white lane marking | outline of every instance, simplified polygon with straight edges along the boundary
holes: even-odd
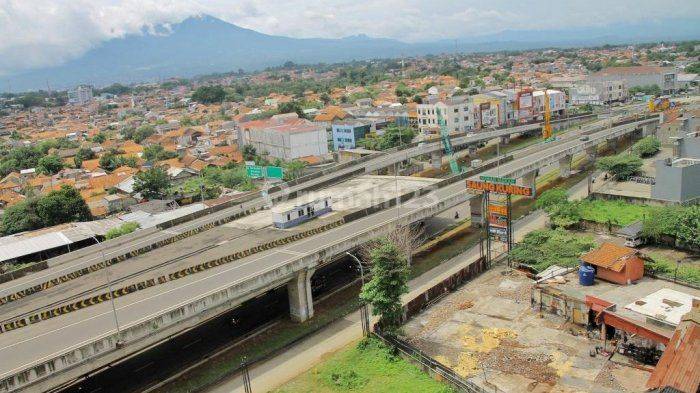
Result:
[[[280,249],[257,257],[248,262],[234,266],[207,276],[168,290],[133,302],[117,308],[117,310],[124,309],[171,292],[179,290],[220,275],[227,273],[232,270],[244,267],[264,258],[287,251],[295,251]],[[262,271],[255,272],[237,280],[223,285],[198,297],[203,298],[212,294],[240,283],[250,278],[264,274],[290,262],[291,260],[287,259]],[[87,340],[68,348],[21,366],[10,371],[12,373],[32,364],[40,364],[41,361],[53,358],[72,349],[76,349],[83,345],[111,335],[111,329],[108,333]],[[105,312],[82,320],[9,345],[0,349],[1,351],[35,339],[105,315],[111,314],[111,312]],[[149,320],[156,316],[191,303],[191,298],[176,305],[163,309],[123,326],[127,328]],[[383,221],[364,230],[363,232],[370,231],[393,220],[393,215],[391,219]],[[559,145],[552,146],[552,149],[559,148],[554,154],[566,149],[567,142]],[[356,232],[335,242],[340,243],[357,236]],[[446,199],[463,194],[464,190],[444,197]],[[326,247],[322,246],[311,250],[307,255],[312,254]],[[386,215],[400,207],[393,207],[382,212]],[[371,215],[355,222],[355,224],[374,218]],[[404,214],[399,214],[397,218],[402,218],[411,214],[412,210]],[[313,240],[313,237],[293,244],[296,245]],[[429,194],[417,200],[428,199]],[[438,205],[439,201],[427,206]],[[460,183],[445,187],[446,189]],[[611,128],[609,133],[613,132]]]

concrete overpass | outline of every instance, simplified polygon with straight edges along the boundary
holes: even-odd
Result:
[[[0,285],[0,305],[28,296],[36,295],[48,288],[63,284],[78,277],[86,276],[104,268],[106,259],[110,264],[119,263],[131,258],[194,235],[264,208],[274,202],[285,200],[302,192],[313,190],[363,174],[372,173],[418,156],[430,154],[433,165],[440,167],[442,160],[443,144],[438,140],[429,142],[411,143],[399,149],[395,149],[362,158],[363,159],[327,168],[320,172],[270,189],[266,198],[257,192],[232,201],[227,205],[208,209],[155,227],[137,231],[127,235],[53,258],[47,261],[47,269],[22,277]],[[536,131],[541,128],[541,124],[537,123],[490,131],[482,131],[470,136],[461,135],[452,137],[452,142],[455,147],[466,146],[475,154],[477,145],[496,138],[509,138],[513,135]],[[581,121],[589,120],[592,116],[582,116],[556,122],[561,127]],[[605,128],[606,123],[602,121],[584,128],[592,130]]]
[[[107,302],[0,334],[0,392],[22,389],[46,390],[70,381],[165,340],[272,288],[287,285],[292,318],[302,321],[313,316],[313,301],[309,282],[316,268],[330,261],[333,257],[390,231],[397,226],[408,225],[465,202],[474,196],[466,193],[462,175],[443,181],[439,189],[425,191],[426,195],[412,198],[401,204],[352,221],[308,239],[266,251],[155,286],[115,299],[116,315]],[[528,155],[500,165],[498,170],[489,170],[486,174],[525,178],[542,166],[560,162],[562,158],[655,124],[658,120],[650,119],[619,126],[590,134],[587,142],[576,137],[534,146]]]

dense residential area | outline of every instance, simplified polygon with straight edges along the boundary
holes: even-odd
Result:
[[[261,187],[245,177],[244,160],[309,169],[338,160],[338,151],[356,149],[381,150],[405,143],[433,138],[440,133],[436,111],[440,109],[451,133],[471,133],[543,120],[545,96],[549,98],[552,117],[561,118],[591,111],[604,111],[628,101],[648,102],[650,96],[698,91],[698,43],[688,43],[431,57],[363,62],[333,66],[307,66],[292,64],[258,73],[168,80],[158,84],[95,86],[80,85],[66,92],[51,91],[23,94],[4,94],[0,100],[0,130],[4,136],[4,150],[0,164],[3,209],[12,212],[67,186],[77,190],[94,219],[109,217],[137,210],[139,204],[154,199],[166,199],[179,206],[197,202],[218,203],[233,195]],[[5,222],[3,229],[6,234],[43,227],[48,221],[41,219],[20,224]],[[402,142],[391,135],[406,135]],[[64,216],[66,222],[79,217]]]
[[[696,39],[590,45],[541,45],[542,49],[459,51],[431,54],[421,42],[406,44],[406,54],[351,58],[342,51],[389,44],[365,36],[295,39],[268,35],[306,56],[306,45],[318,45],[339,57],[333,62],[283,62],[279,65],[181,77],[175,73],[133,82],[83,83],[69,87],[0,93],[0,393],[19,392],[348,392],[358,393],[432,392],[613,392],[696,393],[700,391],[700,41]],[[182,24],[142,26],[142,35],[118,37],[116,46],[135,40],[140,51],[173,57],[166,41],[188,37],[188,46],[218,46],[214,32],[234,30],[253,41],[249,56],[274,59],[260,34],[206,15],[190,16]],[[187,29],[197,25],[213,29],[200,36]],[[110,62],[109,44],[94,50]]]

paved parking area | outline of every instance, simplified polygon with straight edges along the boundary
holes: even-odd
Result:
[[[412,343],[441,362],[451,367],[458,373],[490,391],[503,392],[597,392],[643,391],[649,372],[612,362],[601,355],[591,357],[589,352],[598,342],[587,337],[584,329],[568,323],[558,316],[545,313],[541,315],[530,307],[530,289],[532,281],[519,272],[511,272],[503,265],[492,269],[409,321],[404,327],[404,333]]]

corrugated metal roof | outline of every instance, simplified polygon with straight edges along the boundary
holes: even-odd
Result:
[[[122,225],[124,223],[117,219],[105,219],[93,221],[63,224],[50,228],[45,228],[38,230],[7,236],[0,238],[0,262],[10,260],[59,247],[68,245],[85,240],[93,236],[104,236],[109,229]]]
[[[61,232],[52,232],[37,236],[25,238],[0,246],[0,261],[10,260],[42,251],[74,243]]]
[[[143,211],[137,211],[119,216],[120,220],[139,223],[142,228],[147,228],[154,227],[159,224],[187,215],[206,208],[204,204],[200,203],[196,203],[187,206],[155,214],[151,214]]]
[[[700,387],[700,325],[692,318],[684,318],[682,323],[678,327],[647,383],[647,389],[657,389],[669,387],[685,393],[694,393],[699,391]],[[694,307],[690,313],[698,313],[698,307]]]

